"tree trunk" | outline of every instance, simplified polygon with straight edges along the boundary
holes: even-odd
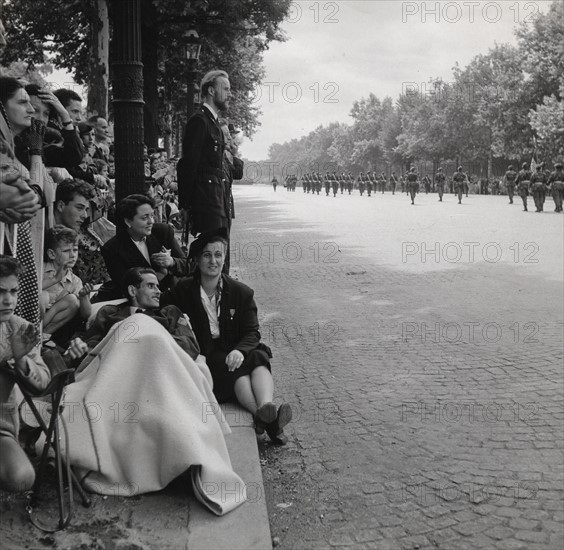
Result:
[[[157,149],[158,145],[159,131],[158,117],[159,113],[158,80],[158,30],[156,21],[157,15],[152,0],[142,0],[142,53],[144,88],[144,121],[145,143],[147,147]]]
[[[90,40],[92,55],[90,61],[88,90],[87,109],[88,115],[97,114],[105,118],[108,118],[108,90],[109,68],[109,17],[107,0],[91,0],[90,7],[92,25],[91,23]]]

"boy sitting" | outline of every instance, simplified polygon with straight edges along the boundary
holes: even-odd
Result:
[[[49,335],[53,334],[74,319],[78,312],[81,318],[87,320],[91,312],[91,306],[89,295],[92,291],[92,286],[88,284],[83,285],[81,280],[71,271],[78,257],[78,235],[74,230],[62,225],[56,225],[48,230],[45,241],[45,260],[43,272],[42,291],[42,307],[45,312],[43,322],[43,332]]]
[[[39,335],[37,329],[30,323],[14,314],[18,296],[18,278],[22,271],[20,263],[12,257],[0,256],[0,364],[3,368],[14,369],[27,379],[28,384],[40,391],[46,387],[50,379],[50,374],[38,351]],[[18,443],[19,422],[17,402],[13,390],[14,383],[11,377],[0,370],[0,489],[14,492],[28,490],[32,487],[35,477],[33,468],[25,453]]]

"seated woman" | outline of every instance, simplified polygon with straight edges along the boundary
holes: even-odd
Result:
[[[84,486],[95,493],[129,496],[160,490],[189,470],[196,497],[215,514],[221,515],[230,511],[246,500],[246,485],[232,469],[224,437],[231,432],[211,389],[211,375],[204,361],[193,361],[199,351],[195,337],[186,318],[176,306],[159,309],[160,289],[155,271],[149,268],[134,268],[127,271],[122,285],[128,298],[127,304],[102,306],[86,336],[87,343],[77,338],[70,343],[69,354],[74,360],[88,353],[78,367],[75,382],[66,387],[65,401],[73,411],[73,421],[66,424],[70,441],[69,462],[78,472]]]
[[[189,258],[196,258],[197,268],[193,277],[183,278],[175,287],[161,295],[161,305],[174,304],[188,314],[201,350],[211,371],[214,383],[214,393],[220,403],[236,397],[239,403],[254,415],[257,434],[266,431],[273,442],[284,445],[287,441],[282,428],[292,419],[292,410],[289,404],[283,404],[277,409],[273,401],[273,382],[269,360],[272,356],[270,348],[260,342],[260,336],[256,305],[254,301],[252,289],[222,273],[227,247],[227,230],[223,228],[216,231],[202,234],[191,244]]]
[[[99,291],[96,300],[101,301],[113,300],[121,297],[120,288],[120,283],[126,271],[133,267],[152,267],[157,273],[161,289],[168,289],[174,282],[176,277],[181,277],[188,274],[188,261],[186,257],[174,235],[174,230],[166,224],[154,223],[154,203],[150,198],[144,195],[133,194],[123,199],[118,203],[116,213],[116,235],[103,245],[101,251],[112,281],[112,285],[106,285]]]
[[[1,255],[0,263],[0,366],[16,370],[36,389],[43,390],[50,381],[50,372],[39,354],[39,333],[32,324],[14,314],[18,297],[18,279],[22,272],[22,267],[16,259]],[[35,474],[32,465],[18,442],[19,422],[18,408],[13,388],[14,384],[13,379],[0,371],[0,489],[13,492],[30,490],[34,482]]]

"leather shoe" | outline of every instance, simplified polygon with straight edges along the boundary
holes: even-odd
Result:
[[[255,430],[256,434],[261,435],[264,433],[265,429],[277,419],[277,413],[276,406],[273,402],[269,402],[262,405],[257,411],[255,415]]]
[[[282,430],[292,419],[292,411],[291,406],[287,403],[283,403],[279,408],[275,420],[266,427],[266,431],[272,442],[281,445],[285,445],[287,442],[287,438]]]

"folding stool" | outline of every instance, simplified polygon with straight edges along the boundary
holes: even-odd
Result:
[[[39,434],[34,441],[36,441],[41,433],[45,434],[45,442],[36,475],[35,483],[28,496],[29,501],[26,509],[32,524],[42,531],[52,533],[66,528],[72,519],[73,511],[73,483],[80,495],[83,506],[89,507],[91,502],[68,463],[62,456],[60,442],[61,432],[59,426],[59,422],[64,406],[61,402],[63,398],[66,386],[74,381],[74,369],[68,369],[58,352],[49,351],[42,356],[51,371],[51,381],[43,391],[38,391],[27,383],[26,379],[14,369],[6,367],[0,367],[3,372],[13,379],[20,389],[39,426]],[[59,519],[57,528],[51,528],[41,524],[33,515],[39,503],[40,490],[49,460],[48,452],[52,447],[55,457]],[[49,422],[46,424],[33,398],[44,398],[49,396],[51,408]],[[65,490],[65,474],[68,488],[68,506],[65,506],[64,494]],[[67,450],[69,444],[67,439],[65,447]],[[29,450],[28,443],[25,450]]]

